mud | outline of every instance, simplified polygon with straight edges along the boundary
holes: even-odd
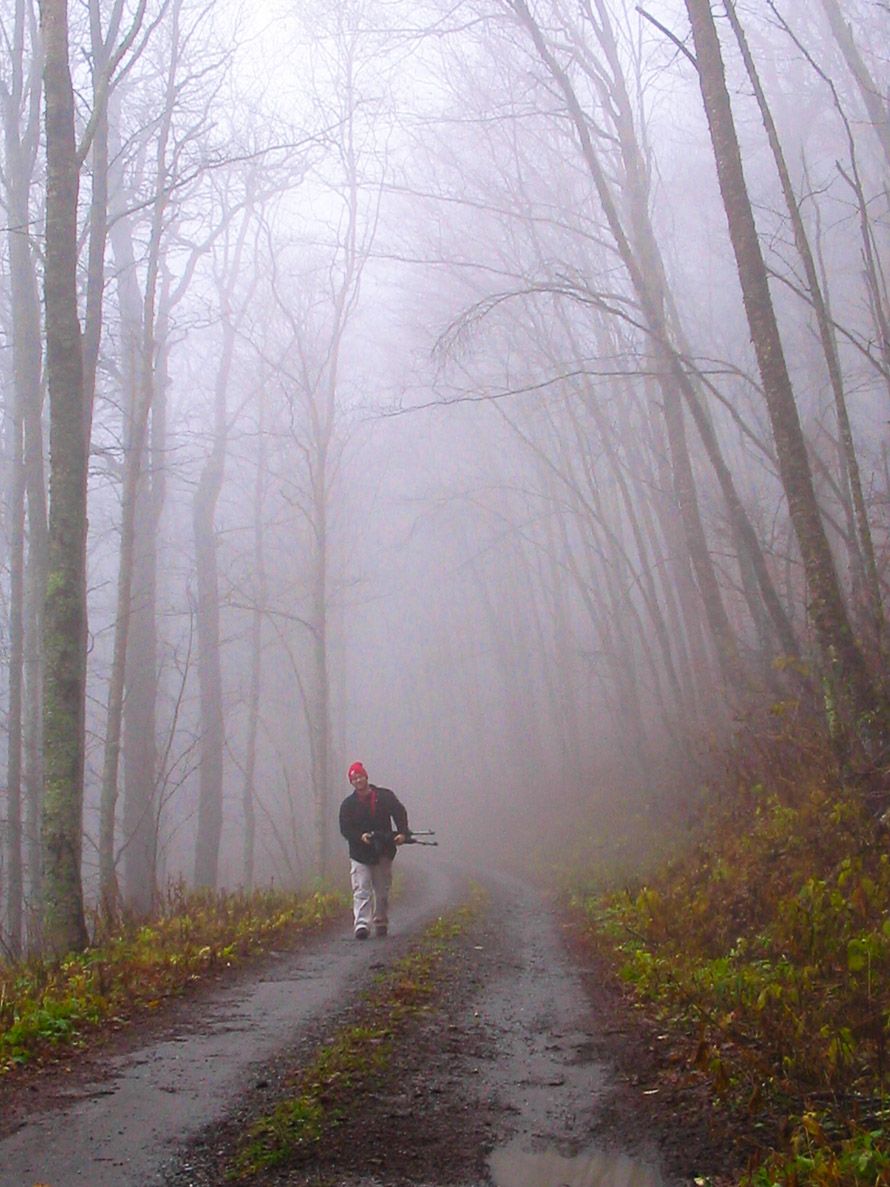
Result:
[[[227,1111],[279,1050],[295,1042],[313,1021],[330,1011],[332,1003],[352,997],[373,973],[374,948],[354,943],[348,918],[340,927],[306,942],[295,951],[274,953],[249,970],[242,970],[176,1004],[159,1019],[144,1019],[133,1033],[123,1034],[86,1060],[75,1057],[20,1086],[4,1085],[0,1092],[0,1185],[16,1187],[37,1183],[55,1187],[84,1183],[97,1187],[161,1183],[170,1154]],[[434,868],[418,893],[399,910],[400,927],[408,935],[460,893],[460,880]]]
[[[327,1187],[668,1187],[702,1178],[731,1183],[744,1155],[730,1119],[713,1113],[704,1085],[687,1071],[684,1053],[668,1047],[590,955],[572,943],[538,894],[508,879],[487,878],[491,908],[458,945],[440,984],[436,1007],[414,1022],[382,1081],[356,1101],[354,1112],[312,1157],[251,1180],[255,1185],[287,1183]],[[32,1084],[0,1089],[0,1185],[18,1187],[39,1183],[60,1187],[78,1183],[202,1187],[223,1183],[233,1150],[252,1120],[272,1108],[301,1064],[356,1011],[361,991],[375,971],[401,956],[422,924],[464,893],[466,875],[429,863],[430,881],[398,906],[390,938],[357,944],[348,922],[296,949],[268,959],[183,1003],[81,1063],[37,1078]]]

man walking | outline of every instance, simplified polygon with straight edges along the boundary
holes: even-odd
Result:
[[[340,805],[339,824],[341,833],[348,842],[353,900],[355,939],[368,939],[372,924],[378,937],[386,936],[388,928],[388,901],[392,876],[392,863],[398,846],[404,843],[409,834],[407,812],[392,790],[370,784],[367,772],[361,762],[355,762],[349,767],[348,776],[354,790]]]

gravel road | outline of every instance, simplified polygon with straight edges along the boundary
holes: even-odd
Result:
[[[145,1044],[99,1062],[94,1079],[61,1071],[39,1081],[33,1094],[33,1116],[22,1115],[30,1102],[17,1100],[13,1116],[0,1119],[0,1184],[4,1187],[67,1187],[88,1182],[92,1187],[141,1187],[162,1183],[171,1153],[228,1110],[263,1063],[298,1037],[302,1029],[362,986],[381,948],[354,943],[348,918],[341,928],[315,937],[295,951],[264,961],[256,980],[239,977],[200,996],[200,1002],[180,1004],[164,1033],[151,1035]],[[398,932],[411,933],[449,902],[462,884],[457,876],[429,863],[428,876],[418,894],[396,909]]]
[[[423,1015],[397,1053],[387,1078],[355,1103],[355,1111],[311,1161],[262,1173],[251,1185],[296,1184],[324,1187],[674,1187],[707,1173],[715,1184],[725,1143],[692,1097],[669,1092],[658,1063],[659,1047],[618,993],[604,990],[597,969],[566,944],[558,922],[536,890],[490,872],[476,878],[488,891],[489,907],[453,951],[436,1007]],[[426,922],[466,895],[468,875],[435,857],[399,903],[389,939],[358,944],[352,939],[350,921],[225,977],[104,1049],[38,1078],[33,1087],[0,1094],[0,1187],[75,1187],[212,1187],[223,1183],[232,1151],[252,1120],[274,1106],[303,1060],[351,1016],[373,974],[406,952]]]

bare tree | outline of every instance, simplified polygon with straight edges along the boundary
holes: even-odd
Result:
[[[201,707],[201,761],[199,773],[198,823],[195,845],[195,882],[197,886],[216,887],[223,821],[223,789],[225,734],[220,629],[220,598],[215,519],[216,508],[224,478],[229,426],[228,397],[238,327],[251,301],[251,286],[236,298],[246,237],[253,217],[252,200],[248,199],[232,242],[228,242],[222,275],[219,279],[222,345],[215,383],[212,445],[201,472],[193,504],[193,524],[196,556],[198,667]]]
[[[119,559],[118,604],[115,626],[102,782],[99,848],[100,872],[100,897],[104,912],[111,918],[116,914],[119,896],[114,844],[120,748],[128,645],[133,605],[133,588],[137,543],[137,516],[142,494],[144,461],[155,388],[156,342],[156,317],[162,244],[171,185],[167,163],[175,97],[179,49],[175,42],[178,26],[179,4],[173,4],[172,34],[174,41],[165,82],[164,103],[157,125],[155,144],[155,187],[152,199],[144,301],[141,319],[142,341],[138,344],[136,358],[124,360],[124,373],[132,380],[127,394],[121,508],[121,543]],[[127,349],[136,346],[132,339],[134,310],[128,292],[121,304],[128,328]],[[102,122],[96,142],[104,145],[103,156],[107,156],[108,128]],[[135,38],[139,24],[135,22],[123,44],[130,45]],[[107,192],[107,160],[103,161],[103,193]],[[123,226],[117,238],[118,250],[129,251],[122,242]],[[104,274],[104,236],[102,259],[94,264]],[[152,885],[144,890],[150,901],[154,894]],[[136,16],[141,21],[145,6],[143,2]],[[102,40],[94,28],[94,42]],[[146,777],[153,779],[151,766]]]
[[[808,297],[814,312],[834,398],[838,425],[842,471],[852,504],[854,525],[850,549],[861,558],[861,567],[864,571],[865,594],[870,612],[870,626],[879,654],[883,651],[884,618],[875,551],[848,407],[836,333],[798,201],[774,120],[761,84],[756,65],[732,0],[724,0],[729,19],[741,49],[746,70],[752,83],[778,172],[784,199],[791,219],[795,243],[803,265]]]
[[[242,809],[244,820],[244,833],[242,850],[244,887],[249,890],[255,885],[256,833],[256,800],[254,783],[257,769],[257,752],[262,684],[264,621],[264,609],[268,594],[264,513],[266,486],[267,449],[268,445],[264,414],[265,402],[262,396],[258,412],[256,461],[253,494],[253,546],[252,565],[255,588],[255,603],[251,611],[250,634],[250,670],[246,709],[246,737],[242,791]]]
[[[871,749],[884,745],[885,731],[881,701],[854,636],[816,498],[810,465],[771,295],[743,167],[714,18],[707,0],[685,0],[694,40],[699,81],[712,141],[721,191],[744,299],[745,309],[760,370],[783,486],[810,590],[810,612],[838,703],[847,709],[851,723]]]
[[[8,920],[10,949],[17,954],[22,950],[24,934],[24,854],[23,799],[29,822],[31,884],[37,888],[39,864],[35,843],[39,777],[34,764],[39,747],[34,739],[39,687],[39,648],[35,646],[40,619],[32,614],[38,603],[32,592],[45,584],[47,533],[41,419],[42,387],[42,356],[36,262],[31,229],[31,193],[39,143],[40,57],[26,49],[36,43],[36,14],[28,0],[17,0],[6,39],[12,48],[8,76],[0,79],[0,100],[4,137],[4,202],[7,216],[13,353],[13,400],[9,410],[11,455],[10,524],[10,639],[7,789],[9,808]],[[26,737],[30,737],[30,757],[26,752]],[[24,542],[27,522],[30,547]]]
[[[727,615],[702,521],[680,395],[690,386],[677,350],[673,346],[669,323],[668,296],[660,254],[646,211],[646,196],[642,186],[641,159],[627,127],[626,104],[618,108],[624,118],[617,131],[625,134],[622,159],[628,172],[625,189],[628,206],[628,228],[594,142],[593,130],[565,68],[561,65],[525,0],[511,0],[510,5],[530,36],[537,53],[561,90],[616,248],[624,264],[644,317],[655,371],[661,385],[666,436],[669,443],[675,495],[699,589],[721,669],[728,688],[744,686],[745,680],[735,635]],[[600,18],[607,29],[606,13],[600,4]]]
[[[87,446],[81,334],[77,303],[77,204],[79,177],[74,125],[74,98],[69,63],[67,0],[41,0],[40,11],[45,58],[44,77],[47,176],[46,238],[44,284],[48,382],[50,402],[50,468],[49,565],[44,622],[44,746],[45,780],[43,817],[44,883],[43,940],[49,951],[60,955],[87,943],[81,875],[86,639],[85,543],[86,539]]]
[[[334,214],[332,240],[325,245],[326,260],[318,272],[325,279],[308,281],[300,304],[284,291],[277,265],[273,293],[288,335],[287,362],[281,364],[281,378],[288,394],[292,448],[301,464],[293,485],[293,497],[308,536],[306,552],[306,609],[302,618],[308,633],[308,659],[300,681],[300,694],[307,731],[313,807],[314,868],[321,877],[328,875],[332,821],[331,619],[337,576],[333,570],[335,497],[345,439],[344,403],[341,390],[343,362],[361,294],[363,276],[377,232],[385,154],[378,151],[374,140],[381,132],[367,110],[377,110],[381,98],[365,96],[366,76],[374,80],[369,91],[385,91],[369,29],[369,15],[363,3],[349,3],[327,13],[328,77],[316,97],[327,125],[338,129],[331,153],[317,166],[321,185]]]
[[[880,145],[886,166],[890,166],[890,111],[883,86],[874,79],[857,44],[851,25],[837,0],[820,0],[833,35],[858,88],[862,101],[870,120],[872,129]]]

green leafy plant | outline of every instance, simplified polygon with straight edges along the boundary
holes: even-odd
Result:
[[[804,1116],[795,1131],[788,1152],[773,1153],[752,1173],[742,1180],[744,1187],[881,1187],[890,1181],[890,1133],[883,1127],[860,1130],[836,1144],[829,1140],[820,1117],[811,1113]]]
[[[238,893],[187,893],[181,885],[170,888],[162,913],[152,923],[133,925],[81,953],[54,964],[37,960],[11,966],[0,966],[0,1076],[12,1068],[81,1045],[99,1026],[118,1023],[141,1011],[157,1008],[166,998],[181,992],[211,970],[228,967],[274,942],[317,927],[345,908],[344,895],[323,890],[299,895],[264,890],[250,895]]]
[[[890,1023],[890,859],[861,798],[829,781],[830,763],[802,762],[795,768],[725,789],[693,846],[640,886],[606,894],[579,888],[568,900],[590,941],[606,952],[620,975],[688,1053],[688,1067],[709,1077],[714,1097],[787,1135],[747,1182],[753,1187],[889,1182],[890,1139],[882,1120],[886,1102],[887,1040]]]

